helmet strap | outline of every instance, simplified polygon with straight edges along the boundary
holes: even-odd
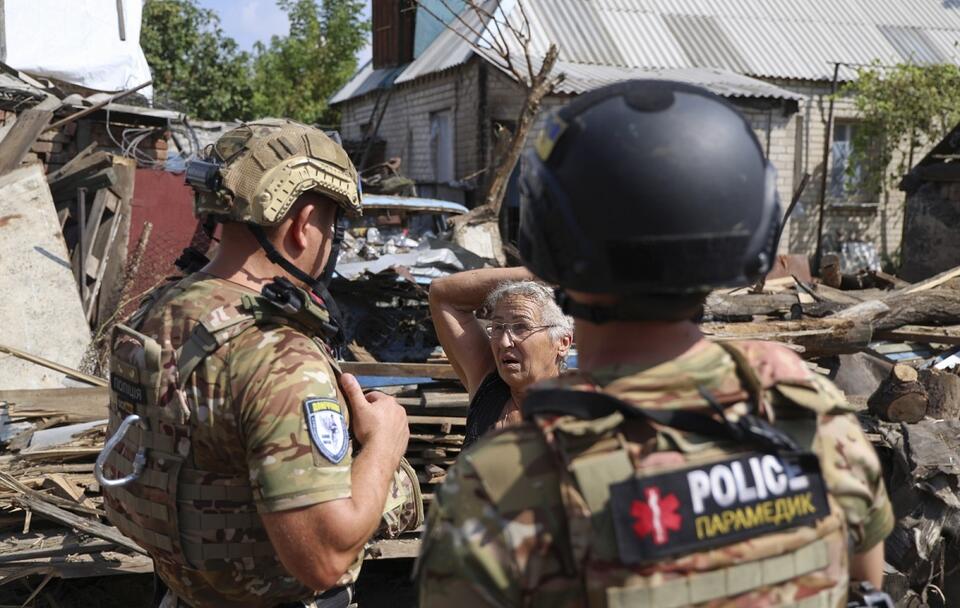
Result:
[[[340,225],[340,213],[338,209],[335,234],[328,261],[320,277],[313,277],[299,268],[281,254],[269,240],[262,226],[251,224],[246,224],[271,262],[279,266],[288,273],[308,286],[311,291],[321,299],[330,316],[330,321],[337,329],[337,335],[334,340],[334,347],[338,348],[345,340],[342,329],[341,314],[334,300],[329,292],[327,284],[331,277],[338,253],[340,243],[343,237],[343,230]]]
[[[691,310],[691,307],[681,305],[683,296],[673,297],[668,296],[660,298],[653,296],[624,296],[625,301],[610,305],[591,305],[575,301],[561,288],[555,288],[555,299],[564,314],[598,325],[617,321],[632,322],[658,321],[673,322],[692,320],[702,313],[702,304],[698,310]]]

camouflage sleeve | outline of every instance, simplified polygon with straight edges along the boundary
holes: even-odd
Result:
[[[824,477],[830,491],[838,500],[845,513],[854,553],[863,553],[885,539],[893,529],[894,523],[893,511],[884,486],[880,461],[873,447],[867,439],[855,417],[851,414],[823,414],[820,418],[814,449],[820,457],[823,468]]]
[[[415,569],[419,590],[419,607],[424,608],[448,608],[455,605],[459,608],[516,606],[521,604],[517,567],[507,538],[508,526],[502,520],[472,467],[462,458],[447,471],[445,482],[437,492],[428,516],[420,554]]]
[[[239,410],[240,427],[255,500],[260,511],[271,512],[293,509],[351,496],[351,453],[348,426],[348,409],[338,396],[334,373],[316,343],[290,327],[277,327],[262,332],[258,330],[249,332],[234,343],[229,369],[233,402]]]

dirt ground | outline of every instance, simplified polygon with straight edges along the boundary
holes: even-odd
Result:
[[[43,577],[28,577],[0,587],[0,608],[11,608],[24,606],[28,608],[153,608],[153,575],[122,575],[92,579],[61,580],[52,578],[34,599],[24,604],[42,582]],[[369,561],[364,566],[357,587],[357,601],[359,608],[412,608],[415,604],[415,591],[410,579],[412,560],[401,560]]]

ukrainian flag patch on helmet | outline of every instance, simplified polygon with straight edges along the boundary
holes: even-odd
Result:
[[[558,116],[555,114],[548,117],[544,128],[541,130],[535,143],[535,150],[543,162],[547,161],[554,148],[556,143],[565,131],[568,125]]]

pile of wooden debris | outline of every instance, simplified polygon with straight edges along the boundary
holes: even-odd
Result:
[[[960,563],[956,538],[960,538],[960,336],[960,267],[912,286],[889,276],[877,279],[885,288],[842,290],[799,278],[774,279],[759,288],[713,293],[708,300],[702,327],[715,340],[767,339],[780,342],[799,352],[812,368],[831,377],[860,409],[861,422],[881,456],[897,519],[897,529],[887,542],[888,588],[903,606],[944,605],[947,600],[960,601],[960,584],[951,582]],[[0,496],[0,584],[30,575],[66,578],[149,571],[152,566],[141,550],[109,525],[104,516],[99,490],[92,473],[94,460],[103,443],[108,395],[106,381],[57,366],[56,370],[93,387],[0,392]],[[362,382],[394,395],[407,410],[412,430],[407,457],[418,473],[427,505],[462,448],[468,399],[449,364],[356,362],[344,364],[344,369],[361,377]],[[419,547],[418,534],[410,534],[398,540],[373,542],[368,548],[368,559],[414,557]],[[33,363],[55,365],[33,356]]]
[[[41,575],[66,579],[152,571],[151,562],[137,545],[110,526],[104,514],[99,487],[93,475],[94,460],[104,445],[109,391],[101,379],[99,387],[0,391],[0,585],[25,576]],[[417,472],[428,507],[436,485],[442,483],[446,471],[461,449],[468,400],[449,365],[411,364],[347,363],[344,370],[357,374],[368,385],[379,385],[379,390],[393,394],[407,410],[411,432],[407,457]],[[367,551],[369,559],[415,557],[419,546],[418,533],[410,533],[399,539],[371,543]],[[71,372],[76,379],[97,383],[95,378]]]
[[[858,409],[861,423],[883,459],[885,478],[898,522],[886,545],[887,587],[900,607],[960,605],[960,509],[960,278],[960,266],[913,285],[877,271],[857,277],[856,286],[872,284],[869,288],[844,290],[791,277],[772,280],[755,288],[710,294],[705,311],[703,331],[718,340],[760,339],[782,342],[802,355],[816,371],[831,377]],[[846,277],[843,285],[851,284],[854,278]]]

